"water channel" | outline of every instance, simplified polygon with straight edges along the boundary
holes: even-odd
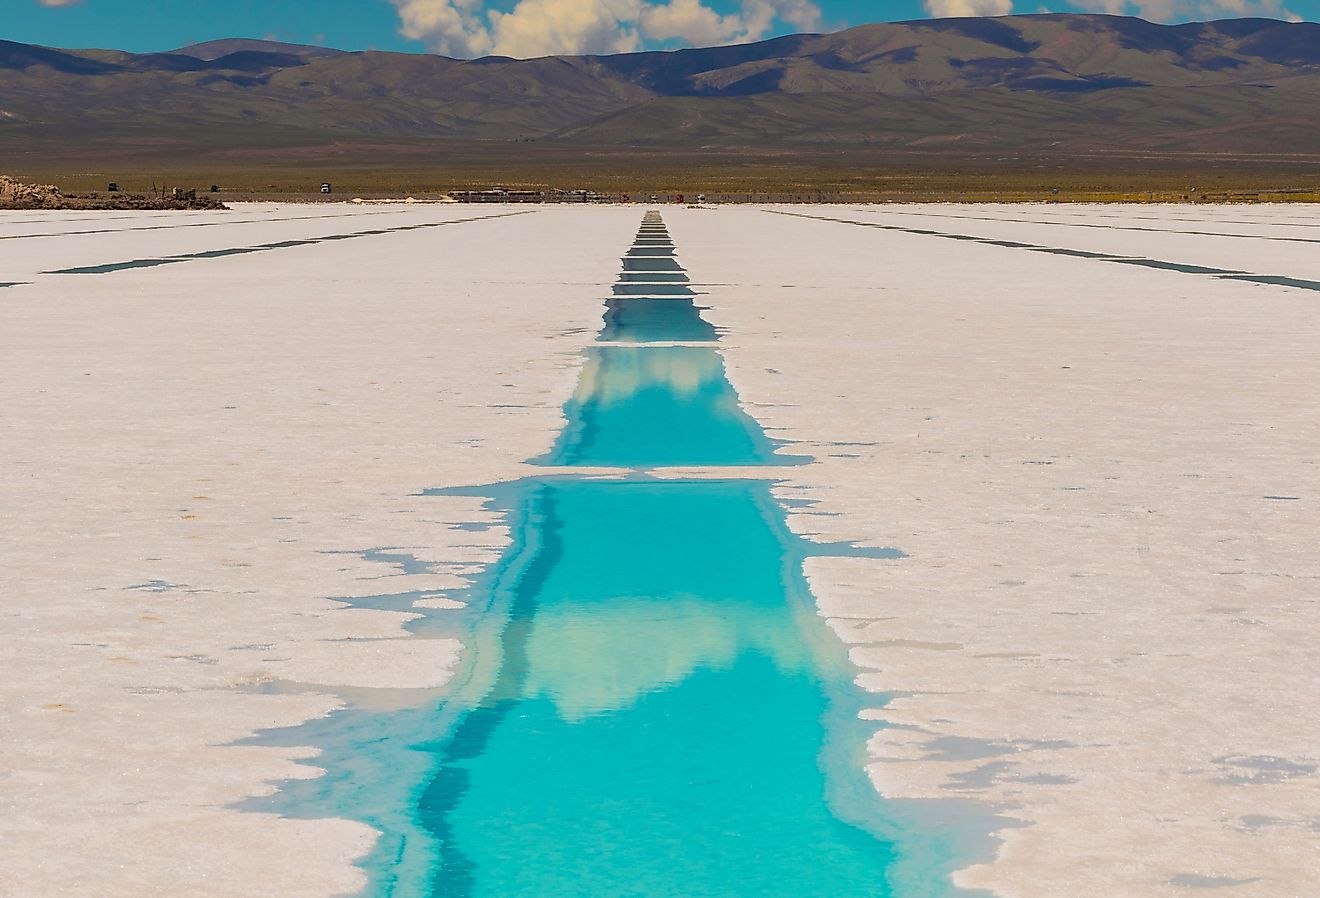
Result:
[[[724,476],[721,467],[799,464],[744,411],[724,372],[717,331],[702,318],[694,296],[635,289],[648,283],[630,276],[628,298],[608,300],[600,342],[589,350],[561,438],[539,463],[556,468],[544,476],[472,491],[506,514],[513,540],[504,558],[470,589],[464,670],[441,701],[387,713],[348,711],[273,738],[322,745],[326,777],[285,787],[277,804],[284,813],[332,813],[367,821],[384,833],[366,868],[372,877],[368,898],[634,896],[641,898],[865,898],[954,896],[947,875],[972,848],[964,828],[940,820],[930,806],[881,800],[865,775],[866,741],[877,725],[858,716],[879,701],[857,690],[844,648],[820,617],[801,571],[805,556],[848,548],[814,547],[791,534],[767,479]],[[660,216],[649,213],[625,262],[660,261],[658,288],[687,282]],[[709,476],[664,477],[665,466],[709,470]],[[623,468],[618,475],[573,475],[580,466]],[[406,607],[408,594],[381,598],[371,607]],[[880,563],[901,563],[901,551],[869,552]]]

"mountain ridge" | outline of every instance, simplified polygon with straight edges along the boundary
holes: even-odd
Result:
[[[341,50],[245,39],[210,41],[166,53],[133,54],[115,50],[65,50],[0,41],[0,142],[72,140],[76,144],[161,139],[235,146],[363,140],[420,141],[544,141],[615,146],[860,145],[1102,148],[1109,146],[1191,152],[1320,151],[1320,24],[1249,18],[1165,26],[1122,16],[1056,13],[870,24],[828,34],[795,34],[751,44],[622,54],[460,60],[431,55]]]

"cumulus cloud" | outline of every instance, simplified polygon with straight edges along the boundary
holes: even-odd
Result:
[[[481,9],[482,0],[390,0],[397,9],[400,20],[400,33],[408,38],[425,42],[433,52],[455,57],[473,57],[490,53],[492,39]]]
[[[644,5],[636,0],[521,0],[509,13],[490,12],[490,26],[495,54],[522,58],[558,54],[626,52],[638,48],[637,21]]]
[[[470,57],[491,54],[525,58],[545,55],[625,52],[639,48],[646,41],[679,41],[686,44],[715,44],[763,39],[779,21],[805,32],[820,26],[821,14],[814,0],[743,0],[738,11],[722,15],[700,0],[519,0],[508,12],[484,9],[484,0],[391,0],[400,17],[400,34],[425,43],[430,51],[454,57]]]
[[[776,21],[787,23],[799,31],[814,31],[820,27],[821,15],[819,8],[808,0],[744,0],[740,12],[724,15],[718,14],[699,0],[668,0],[668,3],[644,3],[639,23],[643,37],[661,41],[676,39],[688,44],[703,45],[757,40],[765,36],[773,27]]]
[[[923,0],[923,5],[929,14],[936,17],[962,17],[1007,15],[1013,12],[1013,0]]]
[[[1099,12],[1117,15],[1134,15],[1154,22],[1167,22],[1192,19],[1197,20],[1209,20],[1230,17],[1252,17],[1256,16],[1286,19],[1295,21],[1300,19],[1286,9],[1285,0],[1069,0],[1072,6],[1087,12]]]

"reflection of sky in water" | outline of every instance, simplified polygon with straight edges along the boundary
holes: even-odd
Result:
[[[765,481],[545,478],[503,487],[513,539],[507,554],[473,593],[464,660],[444,702],[385,716],[354,712],[290,732],[322,731],[328,776],[286,789],[288,804],[342,808],[385,833],[368,862],[371,898],[478,898],[630,895],[640,898],[797,898],[945,898],[954,894],[946,875],[968,847],[954,828],[913,821],[902,804],[879,802],[864,772],[867,725],[844,648],[824,625],[801,574],[802,544],[791,535]],[[719,354],[710,346],[598,346],[588,353],[560,440],[543,464],[629,466],[790,463],[739,405]],[[718,336],[690,299],[609,299],[601,341],[712,341]],[[624,259],[628,270],[679,270],[673,259]],[[375,597],[393,606],[404,595]]]
[[[771,507],[763,483],[562,483],[548,488],[555,515],[546,525],[556,528],[555,565],[540,579],[534,617],[526,635],[524,697],[548,697],[565,719],[574,720],[595,712],[627,708],[646,692],[676,685],[697,669],[725,670],[747,652],[765,655],[782,672],[810,670],[808,652],[785,600],[781,575],[784,551],[763,517]]]
[[[743,605],[716,607],[699,598],[620,598],[603,607],[577,607],[570,601],[537,614],[527,645],[529,669],[523,697],[549,697],[564,720],[575,721],[591,714],[624,709],[635,703],[642,694],[677,684],[698,669],[727,670],[746,652],[756,652],[771,659],[779,670],[800,670],[808,665],[796,624],[787,614]]]
[[[786,461],[774,455],[773,447],[756,422],[739,407],[737,395],[725,377],[722,359],[715,350],[702,347],[598,347],[590,351],[576,393],[565,409],[569,421],[554,451],[542,462],[563,465],[613,465],[624,466],[749,464]]]
[[[496,577],[504,616],[484,618],[502,634],[468,682],[481,685],[440,752],[439,769],[420,801],[421,821],[439,845],[439,864],[428,894],[469,898],[633,895],[645,898],[775,896],[822,898],[888,898],[900,848],[880,834],[879,804],[858,760],[865,738],[842,649],[817,614],[766,481],[599,481],[563,480],[536,485],[516,545],[537,548],[510,557]],[[913,898],[947,895],[947,884],[926,866],[922,887],[901,892]]]

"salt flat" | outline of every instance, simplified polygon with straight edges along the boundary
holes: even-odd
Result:
[[[814,207],[665,209],[665,217],[711,321],[727,330],[722,353],[745,408],[815,464],[778,471],[793,528],[816,539],[902,548],[902,563],[816,557],[807,570],[822,612],[851,649],[864,688],[895,697],[870,714],[887,724],[870,743],[872,780],[887,797],[975,799],[1007,819],[997,856],[960,873],[959,882],[1007,896],[1178,896],[1203,887],[1226,896],[1299,896],[1320,891],[1320,679],[1311,646],[1318,624],[1319,294],[1302,283],[1319,279],[1320,210],[1310,207]],[[0,489],[3,646],[0,658],[0,895],[333,895],[355,889],[372,832],[351,821],[291,820],[225,808],[283,778],[314,775],[305,749],[229,744],[263,727],[298,724],[348,701],[400,702],[442,687],[462,647],[454,638],[407,636],[402,614],[349,608],[331,598],[383,593],[404,576],[398,565],[362,557],[373,548],[436,563],[399,589],[453,589],[499,554],[507,538],[473,498],[418,498],[421,489],[514,479],[551,446],[640,208],[245,206],[227,214],[0,217],[0,312]],[[1133,264],[1132,259],[1291,280],[1293,287]],[[46,272],[167,258],[168,264],[96,274]]]

